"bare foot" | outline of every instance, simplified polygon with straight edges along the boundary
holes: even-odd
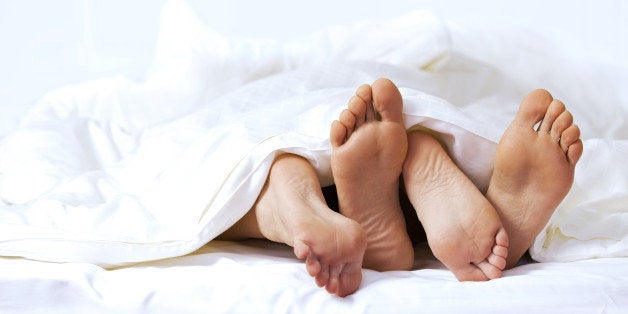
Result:
[[[403,177],[407,194],[425,230],[430,248],[435,256],[449,268],[460,281],[480,281],[501,277],[506,262],[508,238],[497,213],[491,204],[470,180],[458,168],[438,141],[431,135],[418,130],[408,133],[409,148],[403,171]]]
[[[570,190],[573,180],[575,166],[583,151],[583,145],[580,139],[580,130],[573,122],[573,117],[561,101],[555,100],[546,90],[534,90],[523,100],[513,121],[502,136],[497,149],[493,173],[486,196],[494,205],[511,240],[507,261],[507,268],[513,267],[525,252],[548,221],[555,209]],[[541,122],[537,131],[534,126]]]
[[[272,167],[265,185],[253,209],[231,229],[224,234],[222,238],[236,238],[240,235],[263,237],[273,241],[285,243],[293,247],[295,255],[300,259],[306,259],[306,269],[320,287],[325,286],[330,293],[343,297],[357,291],[362,279],[362,261],[366,246],[366,235],[358,223],[335,212],[327,207],[315,172],[308,161],[298,156],[287,154],[277,158]]]
[[[411,269],[414,259],[414,251],[405,227],[405,221],[399,203],[399,179],[407,148],[407,140],[402,115],[402,98],[396,86],[387,79],[379,79],[371,86],[363,85],[358,88],[355,96],[350,99],[348,106],[341,114],[338,121],[334,121],[331,128],[332,160],[331,166],[338,193],[339,206],[341,214],[358,222],[367,233],[367,245],[363,267],[380,271]]]

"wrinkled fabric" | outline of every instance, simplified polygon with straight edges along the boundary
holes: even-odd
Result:
[[[204,26],[187,5],[172,0],[164,7],[154,65],[144,81],[136,82],[123,77],[114,77],[68,86],[47,94],[17,129],[0,142],[0,255],[56,262],[86,262],[108,267],[183,255],[194,251],[231,226],[249,210],[261,189],[273,159],[281,153],[295,153],[311,161],[323,185],[331,184],[329,128],[358,86],[386,76],[400,87],[404,100],[404,121],[408,128],[418,124],[440,132],[454,160],[481,190],[486,190],[496,144],[524,95],[540,83],[568,105],[583,132],[585,153],[577,169],[574,187],[530,249],[534,258],[541,261],[568,261],[598,257],[628,256],[628,169],[625,161],[628,154],[627,92],[619,88],[628,81],[623,71],[569,63],[560,49],[541,50],[543,41],[533,34],[518,34],[516,40],[501,33],[455,28],[427,12],[416,12],[394,20],[326,29],[301,39],[283,42],[225,37]]]

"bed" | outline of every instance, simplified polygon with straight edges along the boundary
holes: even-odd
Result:
[[[44,59],[33,42],[16,48],[17,61],[1,59],[11,75],[2,90],[0,142],[0,312],[90,313],[109,312],[189,313],[312,312],[508,312],[623,313],[628,311],[628,127],[628,49],[627,6],[616,0],[598,5],[555,3],[541,13],[541,1],[510,9],[496,2],[481,1],[475,6],[451,2],[398,3],[396,7],[373,1],[350,16],[353,6],[340,4],[335,14],[322,7],[306,5],[304,10],[276,0],[266,12],[257,4],[236,1],[231,4],[172,0],[162,3],[136,3],[120,11],[121,3],[83,2],[75,16],[101,18],[101,24],[79,19],[82,42],[43,40]],[[386,272],[366,271],[359,291],[342,299],[317,287],[288,246],[263,240],[219,241],[213,239],[239,219],[255,201],[274,157],[286,152],[302,155],[313,164],[323,185],[330,185],[328,128],[357,86],[380,77],[389,77],[399,86],[404,98],[404,117],[407,127],[420,124],[443,133],[452,156],[480,189],[485,189],[496,144],[525,93],[542,86],[567,104],[582,130],[585,152],[576,170],[574,186],[518,266],[505,272],[503,278],[484,282],[460,282],[432,256],[426,244],[416,244],[414,270]],[[257,30],[255,22],[274,20],[294,22],[295,27],[271,23]],[[25,8],[8,4],[6,23],[18,23],[8,16]],[[137,41],[124,32],[154,36]],[[97,26],[120,30],[113,38]],[[106,21],[114,15],[121,19],[119,24]],[[292,11],[301,21],[283,16]],[[306,17],[321,12],[320,20]],[[49,8],[52,13],[63,14],[59,8]],[[43,36],[56,35],[54,27]],[[506,19],[501,12],[514,13]]]

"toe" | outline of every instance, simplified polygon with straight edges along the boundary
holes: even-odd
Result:
[[[495,237],[496,247],[502,247],[507,249],[509,245],[509,239],[506,231],[505,228],[501,227],[498,231]]]
[[[564,131],[562,133],[560,137],[560,144],[563,150],[563,151],[567,152],[569,148],[569,146],[576,142],[580,137],[580,130],[578,126],[574,124],[572,124]]]
[[[477,264],[479,265],[473,264],[468,264],[463,267],[456,270],[451,268],[456,277],[460,281],[485,281],[489,279],[481,268],[479,264],[483,263],[488,264],[488,262],[484,261]],[[482,265],[483,267],[486,265]]]
[[[502,275],[502,271],[503,267],[505,267],[505,260],[503,259],[503,265],[502,269],[487,260],[485,260],[475,265],[477,265],[477,266],[488,279],[493,279],[500,278]]]
[[[497,278],[501,276],[501,271],[505,269],[507,262],[509,241],[507,234],[503,227],[498,230],[498,231],[495,237],[495,244],[491,252],[487,258],[488,263],[494,266],[499,269],[500,273],[490,269],[491,268],[486,267],[486,271],[488,271],[491,273],[484,273],[491,279]]]
[[[346,135],[346,139],[350,138],[352,133],[355,128],[356,122],[356,118],[354,114],[349,110],[348,109],[344,109],[341,113],[339,119],[339,120],[345,127],[347,131]]]
[[[326,288],[327,291],[332,294],[336,294],[338,293],[339,285],[339,277],[342,270],[342,265],[336,265],[338,266],[334,266],[330,267],[329,278]]]
[[[333,148],[336,148],[344,144],[345,140],[347,136],[347,129],[341,122],[337,121],[333,121],[333,122],[330,129],[330,141],[332,145]]]
[[[552,126],[550,133],[551,137],[557,142],[559,141],[564,131],[573,124],[573,116],[569,111],[565,110],[557,117]]]
[[[493,248],[492,253],[493,254],[499,256],[503,258],[507,258],[508,254],[508,249],[506,248],[508,247],[497,245]]]
[[[294,254],[295,252],[296,257],[302,260],[303,259],[310,258],[311,252],[309,246],[304,243],[301,241],[295,241],[293,249]]]
[[[370,107],[370,102],[368,103],[361,98],[357,96],[353,96],[349,102],[348,108],[353,114],[356,120],[354,129],[359,127],[365,122],[367,114],[367,103]]]
[[[570,164],[574,167],[582,155],[583,151],[583,144],[582,142],[579,138],[578,140],[570,145],[567,152],[567,158]]]
[[[362,84],[364,85],[359,86],[357,90],[356,91],[356,96],[360,98],[361,98],[364,103],[371,103],[372,101],[372,88],[371,86],[367,84]]]
[[[329,270],[329,266],[326,264],[322,263],[321,265],[321,269],[317,276],[315,276],[315,280],[317,285],[320,287],[326,286],[328,284],[330,276]]]
[[[356,291],[359,287],[361,283],[362,277],[362,270],[360,264],[362,263],[349,263],[344,266],[340,274],[339,281],[339,285],[337,295],[343,297],[352,293]]]
[[[495,254],[490,254],[487,259],[488,263],[496,267],[500,270],[502,270],[504,269],[506,265],[506,261],[505,257],[500,256]],[[491,277],[487,275],[489,278]]]
[[[508,238],[504,228],[500,228],[495,235],[495,244],[490,252],[485,257],[482,261],[471,263],[465,266],[463,271],[456,274],[459,280],[464,281],[483,281],[498,278],[502,276],[502,272],[506,265],[507,250],[508,244]]]
[[[565,111],[565,106],[560,100],[554,99],[550,104],[545,115],[544,116],[540,126],[539,131],[549,134],[552,126],[554,122],[558,117],[561,114]]]
[[[551,94],[545,90],[541,89],[538,89],[533,91],[524,98],[521,104],[513,122],[518,125],[530,128],[532,128],[543,119],[547,111],[549,105],[553,99]]]
[[[403,109],[403,102],[402,97],[398,89],[393,82],[387,79],[382,78],[375,81],[372,86],[374,109],[382,121],[401,122],[403,121],[402,111]]]
[[[306,269],[309,275],[313,277],[317,277],[320,274],[321,270],[321,265],[319,261],[311,254],[310,254],[306,260]]]

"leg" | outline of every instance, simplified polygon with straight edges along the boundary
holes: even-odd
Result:
[[[535,90],[523,100],[515,117],[498,144],[493,173],[486,196],[496,208],[511,240],[507,261],[507,268],[513,267],[529,247],[542,229],[547,223],[553,212],[569,191],[573,182],[575,166],[583,151],[579,128],[573,122],[573,118],[562,102],[555,100],[546,90]],[[540,122],[538,130],[533,129]]]
[[[315,278],[318,285],[323,286],[331,293],[341,296],[346,296],[356,291],[362,281],[361,267],[366,244],[364,232],[359,224],[333,211],[326,206],[315,171],[307,160],[295,155],[286,154],[277,158],[272,166],[267,180],[257,201],[249,213],[220,237],[222,239],[265,238],[273,241],[285,243],[293,247],[295,255],[300,259],[305,259],[307,272]]]
[[[364,267],[380,271],[395,270],[410,270],[414,260],[414,251],[405,227],[405,222],[399,202],[399,178],[407,148],[406,134],[402,116],[402,101],[400,93],[393,83],[385,79],[374,81],[373,86],[361,85],[349,102],[348,107],[332,125],[330,137],[332,145],[332,170],[338,193],[339,209],[341,214],[358,222],[367,234],[367,246],[364,258]]]
[[[442,262],[462,281],[471,280],[475,281],[491,279],[500,277],[506,262],[508,239],[496,211],[477,188],[458,168],[435,137],[421,131],[413,131],[408,134],[409,147],[407,156],[403,169],[403,177],[407,194],[425,230],[430,248],[436,257]]]

